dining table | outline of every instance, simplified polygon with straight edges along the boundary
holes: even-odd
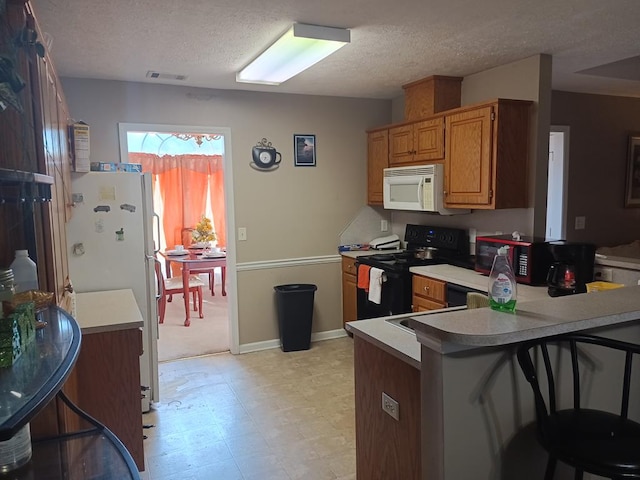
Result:
[[[181,251],[171,250],[160,251],[160,254],[164,257],[167,277],[171,277],[171,264],[174,263],[181,267],[184,293],[189,291],[189,278],[191,270],[198,270],[219,267],[221,267],[222,277],[222,295],[226,297],[226,252],[214,252],[201,249],[185,249]],[[185,317],[184,326],[190,326],[190,317],[189,294],[184,294]]]

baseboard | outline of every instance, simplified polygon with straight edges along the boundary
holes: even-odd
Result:
[[[280,348],[280,339],[274,339],[272,340],[243,344],[239,345],[239,354],[254,352],[276,348]],[[337,329],[335,330],[313,333],[311,334],[311,343],[315,342],[338,338],[346,336],[348,335],[344,329]]]
[[[326,340],[338,338],[343,337],[348,335],[344,328],[334,330],[315,333],[312,333],[311,340],[313,342]]]

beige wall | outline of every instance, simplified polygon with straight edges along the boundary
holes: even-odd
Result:
[[[171,124],[230,128],[232,141],[234,217],[231,221],[238,227],[246,227],[248,240],[228,247],[236,255],[239,340],[240,345],[268,341],[278,338],[273,286],[277,284],[310,282],[318,284],[315,306],[316,331],[341,329],[340,292],[340,266],[336,258],[339,234],[366,202],[366,129],[391,122],[391,101],[198,89],[172,86],[65,78],[63,84],[72,116],[91,125],[91,160],[96,161],[117,161],[119,157],[117,122]],[[274,172],[258,172],[250,167],[251,148],[264,136],[282,153],[282,165]],[[293,134],[316,134],[317,167],[293,167]]]
[[[553,125],[570,126],[567,220],[567,239],[574,241],[586,241],[595,243],[601,247],[627,243],[640,238],[640,208],[624,208],[625,186],[627,169],[628,135],[633,132],[640,132],[640,98],[634,98],[584,94],[554,91],[552,95],[551,121]],[[586,229],[574,230],[575,216],[586,216]]]
[[[244,294],[251,300],[239,303],[239,317],[243,322],[242,340],[243,350],[251,349],[252,344],[278,337],[277,317],[270,313],[275,309],[274,290],[271,286],[291,283],[306,284],[315,284],[318,288],[314,295],[313,333],[328,332],[342,327],[342,317],[341,288],[335,289],[335,285],[341,286],[341,276],[339,259],[335,262],[312,265],[289,266],[252,270],[245,270],[239,273]],[[249,328],[244,328],[247,318],[254,319]]]

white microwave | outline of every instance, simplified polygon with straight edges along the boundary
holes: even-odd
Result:
[[[407,210],[438,213],[444,215],[448,215],[470,213],[469,209],[449,209],[444,207],[443,164],[430,164],[430,165],[384,168],[383,185],[383,204],[385,209]]]

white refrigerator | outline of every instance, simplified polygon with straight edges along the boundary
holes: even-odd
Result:
[[[151,175],[129,172],[91,172],[82,174],[72,173],[72,200],[74,204],[72,218],[67,224],[67,236],[70,277],[76,293],[124,289],[132,289],[144,321],[143,336],[143,354],[140,359],[141,375],[141,386],[146,390],[142,399],[142,411],[148,411],[151,403],[159,401],[157,343],[158,335],[158,325],[156,293],[157,289],[154,266],[154,261],[159,235],[159,218],[154,214],[151,181]]]

